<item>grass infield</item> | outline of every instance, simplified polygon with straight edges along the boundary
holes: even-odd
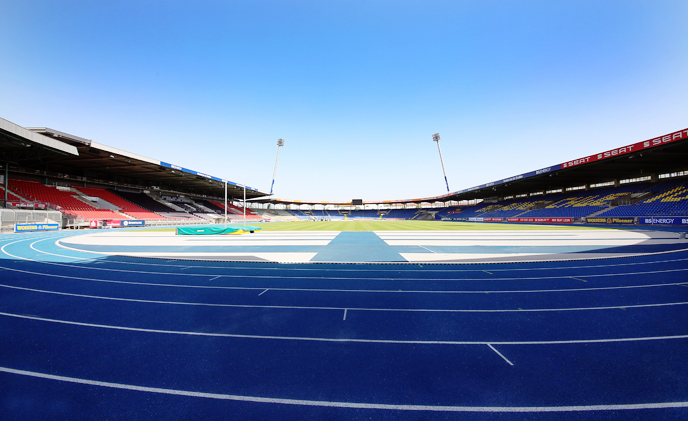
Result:
[[[545,225],[490,223],[448,222],[436,221],[412,221],[408,220],[396,221],[352,220],[354,221],[313,221],[291,222],[281,222],[254,224],[250,223],[247,225],[259,225],[263,231],[407,231],[428,231],[439,230],[446,231],[450,230],[463,231],[497,231],[502,230],[506,231],[531,230],[580,230],[601,229],[605,228],[581,226]],[[173,231],[177,228],[168,228],[150,229],[150,231]]]

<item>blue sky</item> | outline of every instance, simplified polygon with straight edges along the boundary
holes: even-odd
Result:
[[[24,127],[46,127],[269,191],[279,138],[284,138],[275,185],[275,197],[294,199],[345,200],[356,198],[379,200],[437,196],[446,192],[439,155],[431,134],[439,132],[450,189],[455,191],[632,143],[688,127],[688,30],[688,1],[283,1],[53,1],[5,0],[0,15],[0,116]]]

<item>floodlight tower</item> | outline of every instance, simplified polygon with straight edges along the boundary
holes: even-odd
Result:
[[[433,141],[437,142],[438,149],[442,166],[445,181],[447,189],[447,192],[451,192],[450,191],[448,184],[446,173],[442,157],[441,150],[439,142],[440,141],[440,137],[439,133],[436,133],[432,135]]]
[[[279,138],[277,142],[278,149],[276,162],[273,174],[273,179],[272,181],[270,195],[274,194],[273,193],[273,189],[275,180],[276,172],[279,156],[279,152],[281,147],[284,146],[284,140],[280,138]]]

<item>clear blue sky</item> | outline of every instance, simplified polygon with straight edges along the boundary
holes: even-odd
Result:
[[[112,146],[269,191],[279,138],[284,138],[275,187],[276,197],[294,199],[343,200],[358,198],[369,200],[400,199],[442,195],[446,190],[433,133],[439,132],[450,188],[455,191],[639,141],[688,127],[688,1],[408,1],[334,0],[312,1],[56,1],[4,0],[0,12],[0,116],[24,127],[50,127]]]

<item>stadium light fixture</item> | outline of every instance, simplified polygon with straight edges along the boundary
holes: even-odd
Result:
[[[276,172],[279,156],[280,148],[285,145],[284,144],[284,140],[280,138],[279,138],[277,142],[278,149],[276,161],[274,170],[273,174],[273,178],[271,186],[270,195],[274,194],[273,193],[274,184],[275,180]]]
[[[450,191],[448,184],[445,168],[443,161],[441,150],[439,142],[440,141],[440,137],[439,133],[436,133],[432,135],[433,141],[437,142],[438,149],[442,166],[445,182],[447,189],[448,194]]]

